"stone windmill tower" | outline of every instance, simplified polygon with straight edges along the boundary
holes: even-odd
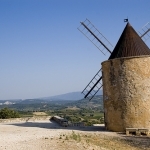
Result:
[[[150,30],[148,27],[140,37],[130,24],[126,18],[127,23],[125,28],[122,33],[113,51],[111,51],[109,46],[111,45],[109,41],[94,27],[88,19],[81,23],[82,28],[78,28],[103,54],[103,50],[99,49],[101,46],[108,51],[111,55],[107,61],[102,62],[102,67],[97,73],[86,87],[82,92],[86,99],[90,94],[90,101],[103,86],[103,95],[105,122],[105,126],[107,130],[116,131],[121,131],[119,132],[125,131],[126,128],[150,128],[150,50],[146,44],[145,44],[141,38],[149,32]],[[97,36],[100,35],[100,37]]]
[[[119,40],[109,58],[109,60],[102,63],[102,68],[103,74],[102,78],[103,82],[103,91],[104,105],[105,121],[105,125],[108,130],[117,131],[125,131],[126,128],[150,128],[150,50],[133,28],[128,22]]]

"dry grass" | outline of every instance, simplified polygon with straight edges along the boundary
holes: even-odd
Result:
[[[75,106],[73,107],[68,107],[67,110],[80,110],[80,108],[78,108]]]
[[[39,116],[43,116],[48,115],[44,112],[33,112],[33,115]]]
[[[71,145],[72,147],[73,148],[78,149],[79,144],[80,145],[80,149],[95,150],[150,150],[150,147],[149,140],[145,141],[143,145],[141,142],[141,140],[135,139],[133,138],[135,137],[129,137],[129,139],[124,138],[116,137],[100,134],[86,133],[88,134],[83,133],[79,133],[74,131],[73,130],[71,134],[63,134],[59,136],[62,138],[56,139],[58,147],[60,148],[60,145],[58,144],[64,143],[64,145],[66,148]]]

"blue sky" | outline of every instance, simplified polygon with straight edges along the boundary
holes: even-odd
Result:
[[[125,26],[123,19],[128,17],[129,21],[136,31],[140,31],[142,26],[150,20],[150,1],[148,0],[79,0],[5,0],[0,0],[0,99],[18,99],[33,98],[50,96],[77,91],[82,91],[95,74],[101,68],[101,62],[108,59],[109,55],[104,56],[92,43],[76,29],[80,25],[80,21],[84,21],[87,17],[111,43],[115,46]],[[149,47],[150,45],[150,40],[146,42]]]

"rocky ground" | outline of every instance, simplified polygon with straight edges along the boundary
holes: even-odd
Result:
[[[87,127],[62,127],[53,122],[51,122],[47,119],[41,120],[42,119],[38,120],[31,119],[26,122],[18,122],[0,123],[0,150],[74,150],[72,149],[81,150],[141,150],[145,149],[146,150],[150,150],[150,137],[144,136],[126,136],[125,134],[105,131],[103,125],[99,126]]]

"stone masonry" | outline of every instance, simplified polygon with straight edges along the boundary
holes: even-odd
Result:
[[[102,73],[103,81],[103,94],[104,104],[105,122],[105,126],[107,130],[115,131],[124,132],[126,128],[150,128],[150,57],[146,56],[138,56],[134,57],[128,57],[113,59],[111,59],[102,63],[102,67],[103,75]]]

